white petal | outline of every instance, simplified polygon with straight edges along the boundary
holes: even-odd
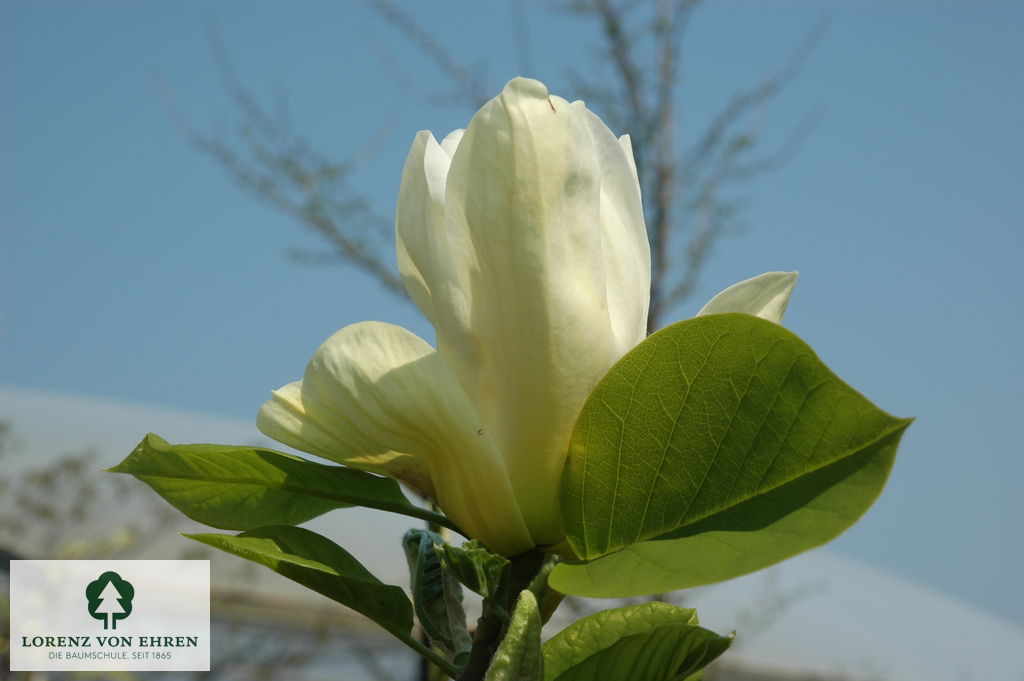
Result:
[[[602,230],[607,298],[612,329],[617,344],[623,354],[644,339],[646,332],[651,273],[651,256],[637,176],[629,137],[616,138],[598,116],[586,109],[582,102],[574,102],[573,106],[579,113],[586,126],[598,155],[601,172],[601,196],[600,221]]]
[[[733,285],[716,295],[698,312],[697,316],[712,314],[735,312],[755,315],[776,323],[781,323],[799,274],[795,272],[768,272]]]
[[[446,363],[427,343],[402,327],[376,322],[364,322],[346,327],[329,338],[316,352],[301,381],[284,387],[260,410],[257,425],[266,435],[296,448],[358,468],[396,477],[432,496],[451,519],[473,537],[481,539],[494,550],[509,555],[529,549],[534,545],[523,521],[500,453]]]
[[[623,134],[619,139],[619,143],[625,152],[634,177],[637,181],[637,191],[640,192],[639,179],[635,161],[635,157],[631,141],[631,136],[628,134]]]
[[[558,486],[571,430],[584,400],[607,369],[641,337],[647,309],[649,266],[642,253],[646,244],[635,181],[625,152],[613,136],[585,110],[549,94],[542,83],[517,78],[474,116],[452,159],[446,186],[444,226],[455,273],[443,297],[430,280],[439,350],[449,362],[504,454],[526,521],[538,544],[560,540]]]
[[[449,158],[453,156],[464,134],[465,130],[463,129],[456,129],[447,135],[441,143],[442,149],[448,154]]]
[[[396,246],[398,265],[406,289],[425,316],[432,321],[434,316],[430,281],[438,271],[443,272],[451,268],[447,247],[444,241],[444,197],[450,157],[428,131],[421,131],[415,138],[406,161],[396,211]]]

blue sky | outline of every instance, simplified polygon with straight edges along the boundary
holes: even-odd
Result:
[[[295,265],[285,256],[290,248],[320,245],[292,222],[239,190],[214,163],[189,146],[171,120],[168,92],[196,128],[230,131],[237,116],[218,79],[207,31],[214,24],[243,82],[268,101],[285,96],[296,127],[327,153],[346,158],[376,134],[382,141],[355,180],[383,213],[391,213],[408,144],[417,130],[463,127],[471,113],[463,108],[425,106],[392,77],[396,69],[424,90],[443,90],[438,74],[391,28],[357,2],[65,2],[8,0],[0,5],[0,315],[0,380],[7,384],[201,410],[250,419],[271,389],[298,377],[315,347],[338,327],[364,319],[393,320],[429,337],[429,327],[412,307],[386,295],[372,280],[351,271]],[[685,318],[721,287],[769,269],[800,269],[801,279],[786,320],[834,370],[886,410],[916,417],[881,502],[833,547],[1024,623],[1022,520],[1024,516],[1024,441],[1017,426],[1024,403],[1024,307],[1017,277],[1022,249],[1024,77],[1024,8],[1008,2],[745,2],[729,0],[698,10],[684,52],[680,139],[690,139],[731,93],[768,75],[822,17],[829,27],[797,82],[763,113],[764,135],[777,141],[809,113],[820,112],[818,125],[794,159],[750,188],[745,230],[718,248],[697,296],[673,314]],[[494,93],[522,67],[510,29],[511,5],[444,1],[416,14],[460,58],[480,67]],[[587,69],[594,62],[592,26],[528,3],[532,72],[559,94],[574,99],[568,69]]]

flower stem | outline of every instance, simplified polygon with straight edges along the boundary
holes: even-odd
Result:
[[[543,566],[546,558],[545,554],[538,551],[531,551],[511,558],[508,583],[505,590],[506,594],[505,603],[494,603],[484,600],[482,616],[478,620],[469,659],[456,681],[482,681],[506,632],[509,613],[513,611],[517,599],[521,591],[527,588]]]
[[[450,661],[433,649],[429,647],[407,632],[396,631],[392,630],[392,633],[420,655],[445,672],[449,677],[454,679],[459,674],[458,670]]]
[[[478,620],[476,630],[473,640],[470,656],[457,681],[478,681],[482,680],[499,645],[503,632],[504,624],[495,610],[485,600],[482,615]]]

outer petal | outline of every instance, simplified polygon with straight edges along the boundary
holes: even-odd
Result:
[[[651,274],[651,261],[649,241],[643,214],[639,182],[635,166],[630,138],[626,134],[618,140],[597,116],[586,108],[582,101],[572,103],[586,126],[596,151],[602,174],[600,188],[600,222],[602,231],[607,299],[611,324],[616,343],[623,354],[644,339],[646,332]]]
[[[447,135],[441,143],[442,149],[448,154],[449,158],[453,156],[464,134],[465,130],[463,129],[456,129]]]
[[[630,134],[625,134],[619,137],[619,142],[627,155],[627,158],[637,183],[637,190],[639,193],[640,190],[638,174],[635,162],[635,157],[632,145]]]
[[[534,539],[542,544],[562,539],[557,491],[569,436],[583,401],[606,370],[642,337],[648,300],[649,258],[634,174],[624,150],[607,129],[582,107],[550,95],[540,82],[517,78],[474,116],[452,159],[445,194],[445,238],[454,266],[424,279],[432,295],[439,350],[451,365],[506,460],[513,485]]]
[[[396,234],[398,267],[407,290],[427,319],[434,321],[432,296],[438,292],[432,291],[429,282],[443,276],[451,267],[451,260],[444,233],[444,201],[446,181],[452,154],[461,136],[457,130],[443,141],[450,151],[438,144],[430,132],[421,130],[416,136],[406,161],[396,211]]]
[[[780,324],[799,275],[795,272],[768,272],[733,285],[716,295],[698,312],[697,316],[712,314],[735,312],[751,314]]]
[[[497,551],[511,556],[534,546],[524,523],[502,459],[492,438],[482,429],[478,416],[445,362],[427,343],[402,327],[376,322],[365,322],[346,327],[329,338],[315,353],[301,381],[281,388],[261,409],[256,423],[263,433],[298,449],[356,467],[396,477],[429,494],[459,526]]]

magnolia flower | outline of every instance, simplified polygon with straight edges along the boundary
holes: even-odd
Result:
[[[259,410],[258,427],[267,435],[293,447],[351,466],[395,477],[434,500],[463,531],[506,556],[564,540],[557,493],[572,429],[585,399],[610,366],[645,337],[650,287],[650,252],[629,136],[618,138],[583,104],[551,96],[541,82],[517,77],[475,115],[466,129],[450,133],[440,144],[425,130],[416,136],[405,165],[396,213],[398,264],[406,289],[435,329],[437,349],[404,328],[379,322],[356,323],[335,333],[317,350],[301,381],[284,386]],[[770,273],[734,286],[715,297],[700,313],[742,311],[780,320],[796,275]]]

